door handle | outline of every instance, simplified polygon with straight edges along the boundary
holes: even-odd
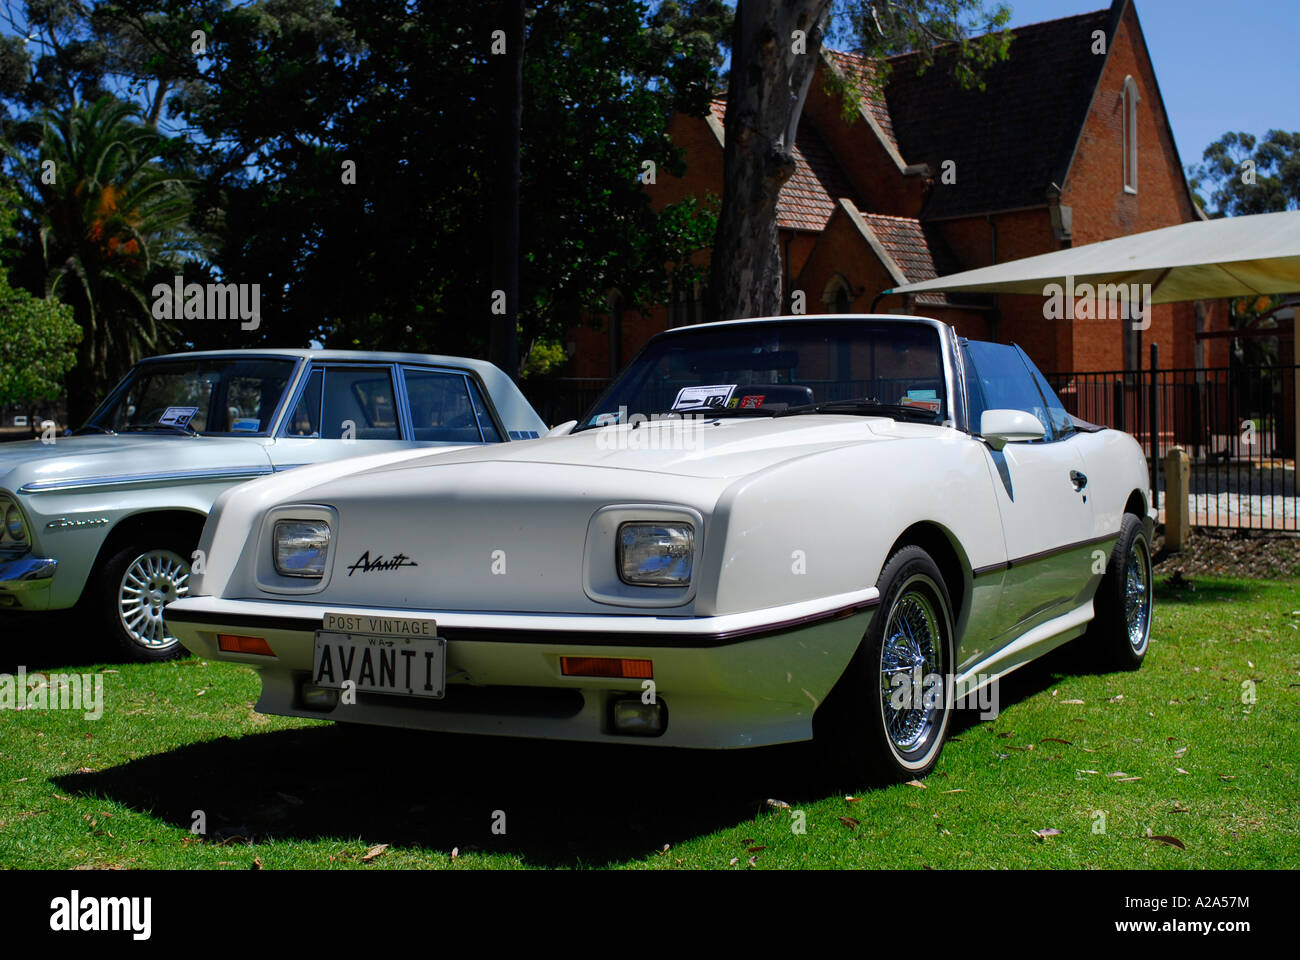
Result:
[[[1088,478],[1084,474],[1076,470],[1071,470],[1069,476],[1076,492],[1082,491],[1087,486]]]

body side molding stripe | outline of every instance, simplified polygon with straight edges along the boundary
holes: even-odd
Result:
[[[35,481],[29,482],[20,487],[17,492],[27,494],[74,490],[86,488],[100,488],[174,481],[194,481],[211,482],[229,480],[244,480],[269,475],[274,471],[270,465],[263,467],[230,468],[226,467],[166,472]]]

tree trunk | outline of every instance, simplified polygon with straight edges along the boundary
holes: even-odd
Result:
[[[489,359],[514,380],[518,380],[520,363],[517,338],[520,243],[520,153],[522,118],[525,0],[503,0],[503,24],[506,34],[506,52],[494,56],[499,62],[496,74],[498,153],[499,160],[493,222],[492,279],[493,293],[489,332]],[[504,291],[505,313],[497,313],[497,291]]]
[[[782,306],[782,272],[776,216],[777,194],[796,168],[792,149],[804,100],[818,62],[830,0],[738,0],[725,122],[724,191],[716,238],[712,249],[710,294],[718,320],[779,314]],[[804,47],[796,43],[795,30],[803,31]]]

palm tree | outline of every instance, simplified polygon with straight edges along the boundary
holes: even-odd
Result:
[[[145,353],[158,351],[176,331],[169,325],[155,321],[147,295],[151,275],[179,272],[183,263],[199,254],[199,242],[188,224],[193,205],[185,180],[166,164],[170,142],[151,126],[141,122],[139,108],[108,96],[91,104],[79,103],[63,113],[41,113],[23,124],[19,137],[30,148],[22,151],[4,146],[18,174],[16,178],[38,244],[45,275],[45,293],[72,305],[84,335],[78,349],[77,364],[68,378],[69,422],[75,425],[86,419],[101,394]]]

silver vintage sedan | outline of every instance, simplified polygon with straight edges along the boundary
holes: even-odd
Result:
[[[6,611],[47,611],[83,605],[130,660],[159,660],[183,652],[163,621],[165,603],[186,595],[192,568],[204,560],[195,550],[204,521],[217,495],[235,484],[305,464],[377,454],[428,455],[430,446],[455,448],[536,438],[547,428],[511,380],[493,364],[459,357],[351,351],[274,349],[184,353],[154,358],[137,364],[80,429],[67,436],[0,445],[0,625]]]

